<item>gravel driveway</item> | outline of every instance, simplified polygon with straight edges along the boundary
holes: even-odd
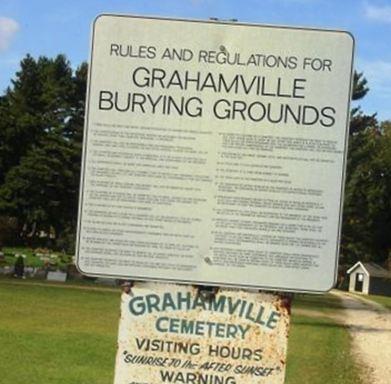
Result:
[[[331,291],[340,298],[345,308],[344,315],[338,317],[348,328],[352,336],[353,342],[353,352],[359,363],[363,364],[367,369],[367,377],[364,382],[371,384],[391,384],[391,312],[381,305],[373,302],[364,298],[360,298],[341,291]]]

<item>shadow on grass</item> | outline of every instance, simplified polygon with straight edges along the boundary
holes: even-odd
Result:
[[[293,301],[293,306],[299,308],[315,310],[325,312],[329,310],[343,310],[344,308],[339,298],[330,294],[319,295],[299,294],[295,294]],[[364,308],[357,303],[357,307],[352,308],[354,309],[360,309]]]
[[[376,328],[360,326],[347,326],[341,323],[324,320],[321,322],[314,320],[315,321],[307,320],[303,320],[300,319],[292,321],[294,325],[298,325],[314,327],[321,328],[334,328],[339,329],[337,328],[346,329],[351,329],[355,331],[356,332],[367,332],[371,333],[386,332],[391,332],[391,330],[382,328]]]

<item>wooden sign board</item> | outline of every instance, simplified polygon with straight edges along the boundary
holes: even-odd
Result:
[[[121,312],[114,384],[144,383],[149,384],[176,383],[249,384],[255,383],[284,384],[287,343],[290,317],[284,299],[275,295],[239,290],[221,289],[212,297],[204,296],[195,287],[170,284],[136,283],[129,295],[125,293],[122,295]]]
[[[198,284],[301,291],[327,291],[333,286],[336,274],[341,218],[352,68],[353,38],[346,32],[268,26],[108,15],[102,15],[94,22],[87,104],[78,231],[77,264],[81,272],[93,276],[181,282]]]

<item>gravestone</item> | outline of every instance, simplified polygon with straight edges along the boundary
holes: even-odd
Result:
[[[49,271],[47,275],[47,279],[48,281],[65,282],[67,278],[67,274],[63,272],[57,271]]]

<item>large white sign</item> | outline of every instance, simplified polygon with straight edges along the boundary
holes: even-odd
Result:
[[[253,287],[284,290],[327,291],[334,285],[338,254],[352,69],[353,39],[347,32],[266,26],[108,15],[102,15],[94,22],[83,158],[77,253],[78,268],[85,274],[148,280],[171,280],[203,284]]]
[[[202,295],[195,287],[169,284],[137,284],[132,289],[131,295],[122,294],[121,310],[114,384],[143,383],[147,384],[178,383],[256,384],[260,383],[275,384],[283,384],[285,375],[287,344],[289,325],[289,312],[285,300],[276,295],[225,289],[210,297]]]

